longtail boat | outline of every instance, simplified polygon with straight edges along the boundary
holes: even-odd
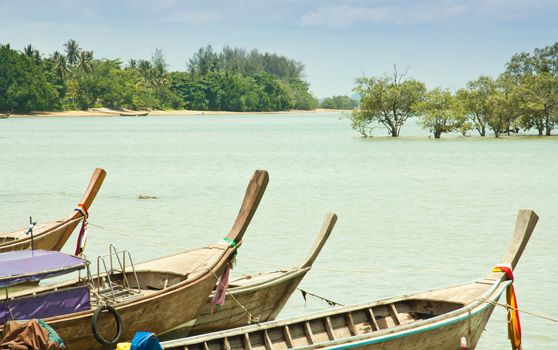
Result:
[[[22,229],[12,232],[0,234],[0,252],[4,252],[31,249],[54,250],[60,250],[64,245],[74,230],[81,221],[87,219],[88,211],[98,192],[104,180],[106,173],[103,169],[97,168],[94,171],[86,191],[82,199],[69,216],[58,220],[42,224],[35,225],[32,229],[32,235],[28,234],[29,228]]]
[[[150,113],[148,111],[146,112],[136,111],[138,112],[130,111],[132,112],[119,112],[120,116],[132,116],[137,117],[142,116],[146,116]]]
[[[511,286],[512,280],[508,277],[520,258],[538,220],[538,216],[532,210],[520,210],[513,239],[498,269],[493,270],[487,277],[471,283],[349,306],[278,321],[274,321],[161,343],[164,349],[180,350],[212,350],[225,349],[237,350],[244,349],[260,350],[283,349],[380,349],[384,350],[407,349],[414,350],[435,349],[439,350],[474,349],[501,294]],[[493,272],[503,270],[508,267],[507,272]],[[517,333],[510,332],[515,338]]]
[[[6,287],[6,299],[1,302],[0,316],[4,317],[2,324],[11,319],[41,318],[54,329],[63,340],[68,350],[106,348],[121,339],[130,340],[137,331],[151,330],[159,335],[193,321],[218,280],[228,266],[259,204],[268,182],[267,171],[256,171],[249,184],[237,217],[228,235],[217,243],[195,250],[181,252],[138,264],[134,266],[129,252],[112,250],[109,255],[97,258],[97,274],[92,274],[89,269],[90,263],[83,259],[57,252],[34,251],[14,252],[0,254],[0,262],[9,262],[4,270],[0,264],[0,287]],[[76,280],[18,290],[16,284],[49,277],[57,271],[85,270],[86,276],[79,275]],[[39,267],[38,271],[27,270]]]
[[[310,270],[315,260],[319,254],[333,229],[337,218],[336,214],[330,213],[325,216],[321,230],[307,258],[299,265],[289,269],[277,271],[246,275],[230,280],[226,295],[227,301],[222,307],[216,308],[212,302],[215,292],[211,294],[198,316],[190,334],[198,334],[247,325],[254,322],[262,322],[274,320],[282,309],[303,278]]]

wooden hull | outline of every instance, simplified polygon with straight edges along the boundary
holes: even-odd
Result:
[[[304,277],[309,271],[330,235],[337,220],[337,216],[333,213],[327,213],[325,217],[322,227],[314,244],[308,256],[299,266],[286,270],[247,275],[231,280],[227,292],[225,304],[220,308],[216,308],[211,302],[213,294],[209,296],[190,332],[192,335],[199,334],[248,325],[252,323],[266,322],[275,319],[299,284]]]
[[[454,323],[435,328],[408,334],[396,334],[386,339],[376,338],[367,342],[357,343],[335,345],[327,348],[330,349],[344,349],[348,347],[353,349],[388,350],[424,350],[428,349],[437,350],[453,350],[460,349],[461,339],[464,336],[467,340],[468,348],[474,350],[492,313],[494,305],[487,305],[485,310],[468,318],[458,321]]]
[[[344,307],[285,320],[275,321],[171,341],[162,343],[165,349],[180,350],[244,350],[297,349],[345,349],[349,348],[382,350],[393,349],[429,349],[452,350],[459,349],[461,338],[465,337],[470,348],[475,348],[495,306],[485,300],[497,301],[509,283],[496,281],[489,282],[484,280],[475,283],[387,299],[369,303]]]
[[[146,116],[150,113],[149,112],[146,112],[142,113],[120,113],[120,116],[129,116],[133,117]]]
[[[218,309],[211,303],[212,295],[208,298],[200,312],[190,333],[191,335],[199,334],[243,326],[256,322],[264,322],[275,319],[310,268],[305,269],[297,269],[283,274],[264,283],[253,286],[230,288],[226,297],[227,299],[225,305]]]
[[[122,305],[114,306],[122,318],[123,326],[121,340],[131,340],[137,331],[149,331],[159,334],[163,333],[194,319],[205,301],[205,296],[211,292],[217,280],[216,276],[220,276],[222,273],[230,254],[226,254],[220,261],[217,266],[198,280],[197,279],[191,283],[186,282],[172,287],[165,291],[155,293],[151,296],[145,297]],[[95,310],[92,310],[78,314],[44,319],[48,324],[53,327],[64,341],[68,350],[91,349],[102,349],[103,347],[96,341],[91,332],[92,317]],[[115,324],[108,315],[99,320],[99,332],[108,340],[114,336]]]
[[[238,215],[229,234],[221,242],[195,250],[182,252],[137,264],[133,270],[127,269],[121,265],[119,269],[113,269],[112,259],[109,269],[95,278],[86,280],[91,296],[91,308],[84,311],[71,313],[43,319],[58,333],[65,343],[68,350],[90,349],[103,349],[108,347],[100,345],[93,334],[93,328],[108,342],[124,341],[131,340],[136,332],[145,330],[161,334],[171,331],[193,321],[235,252],[259,204],[268,182],[268,175],[266,171],[256,171],[248,187]],[[78,281],[71,281],[52,286],[36,286],[12,293],[11,297],[25,297],[83,285],[84,281],[78,278]],[[95,328],[93,325],[94,316],[100,305],[109,304],[116,310],[122,321],[120,338],[116,336],[116,323],[110,313],[101,313]],[[112,287],[118,285],[123,288],[118,300]]]
[[[82,219],[82,217],[76,218],[67,218],[63,219],[43,225],[39,225],[35,227],[36,235],[34,235],[33,244],[33,249],[52,250],[60,250]],[[29,236],[24,236],[25,232],[15,232],[0,236],[0,243],[3,237],[21,237],[23,238],[5,240],[3,244],[0,244],[0,252],[6,252],[18,250],[24,250],[31,249],[31,240]]]
[[[27,228],[8,233],[0,234],[0,252],[6,252],[20,250],[36,249],[60,251],[77,226],[83,219],[82,213],[74,210],[71,216],[55,221],[43,224],[36,225],[33,230],[33,245],[31,241],[31,236],[26,234]],[[86,210],[90,207],[98,192],[104,180],[106,173],[103,169],[98,168],[94,171],[87,189],[80,203]]]
[[[363,304],[348,306],[279,321],[275,321],[165,342],[161,345],[166,349],[179,350],[263,350],[303,349],[307,350],[330,349],[358,349],[391,350],[400,349],[423,350],[427,349],[446,350],[460,349],[462,337],[466,339],[469,349],[475,348],[500,296],[512,282],[504,272],[493,272],[486,278],[472,283],[381,300]],[[515,268],[538,220],[538,216],[531,210],[520,210],[513,239],[500,264],[511,269]]]
[[[441,350],[452,350],[459,349],[462,337],[465,337],[469,349],[474,349],[476,346],[494,309],[494,304],[485,303],[479,308],[473,309],[470,314],[465,309],[454,317],[437,321],[425,322],[422,327],[414,327],[399,331],[393,329],[383,334],[383,336],[380,331],[375,337],[371,333],[369,337],[363,336],[359,338],[367,338],[361,340],[356,337],[349,336],[346,340],[332,341],[332,345],[323,347],[330,349],[342,349],[350,347],[356,349],[391,350],[401,349],[418,350],[432,349]],[[495,301],[497,301],[504,289],[502,288],[493,296]]]

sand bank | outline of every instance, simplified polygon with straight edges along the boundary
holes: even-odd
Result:
[[[208,111],[186,110],[154,110],[149,112],[149,116],[184,116],[235,115],[249,115],[272,114],[305,114],[328,113],[334,113],[343,112],[343,110],[321,109],[317,109],[313,110],[295,110],[271,112],[242,112],[220,111]],[[120,113],[128,113],[130,110],[120,111],[103,108],[94,108],[87,111],[72,111],[50,112],[35,112],[31,114],[11,114],[9,118],[18,117],[73,117],[96,116],[111,117],[120,116]]]

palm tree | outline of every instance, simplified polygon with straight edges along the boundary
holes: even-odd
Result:
[[[117,70],[121,70],[122,68],[122,63],[121,59],[112,59],[114,60],[105,59],[106,62],[110,65],[112,69]]]
[[[137,68],[140,73],[146,80],[150,80],[150,79],[152,72],[153,67],[150,61],[142,59],[140,59],[137,64]]]
[[[63,81],[65,77],[68,70],[66,58],[64,55],[57,51],[55,51],[52,56],[53,65],[54,71],[58,77]]]
[[[128,63],[128,67],[126,68],[132,69],[136,69],[138,64],[136,59],[129,59]]]
[[[36,64],[40,64],[41,62],[41,58],[38,50],[34,49],[32,45],[30,44],[29,43],[22,51],[22,55],[29,58],[30,59]]]
[[[64,45],[66,49],[67,59],[68,63],[73,66],[74,65],[78,62],[79,56],[81,52],[81,49],[76,41],[72,39],[70,39]]]
[[[32,45],[30,44],[26,46],[25,46],[23,50],[22,49],[22,54],[27,57],[29,58],[33,58],[34,54],[34,50],[35,51]]]
[[[81,72],[87,74],[91,73],[93,68],[93,63],[92,65],[93,57],[93,52],[91,51],[81,51],[79,54],[77,65],[77,69]]]

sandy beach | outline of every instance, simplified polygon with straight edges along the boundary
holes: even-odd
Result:
[[[244,112],[222,111],[210,111],[188,110],[157,110],[149,111],[148,116],[203,116],[216,115],[258,115],[263,114],[267,115],[272,114],[298,114],[329,113],[350,112],[350,110],[318,109],[313,110],[292,110],[284,111],[262,112]],[[22,117],[26,118],[35,117],[89,117],[93,116],[98,117],[111,117],[120,116],[120,113],[129,113],[132,111],[126,110],[122,111],[107,109],[109,108],[93,108],[86,111],[79,110],[71,111],[41,112],[34,112],[30,114],[10,114],[10,118],[15,118]],[[147,111],[136,111],[139,113]]]

